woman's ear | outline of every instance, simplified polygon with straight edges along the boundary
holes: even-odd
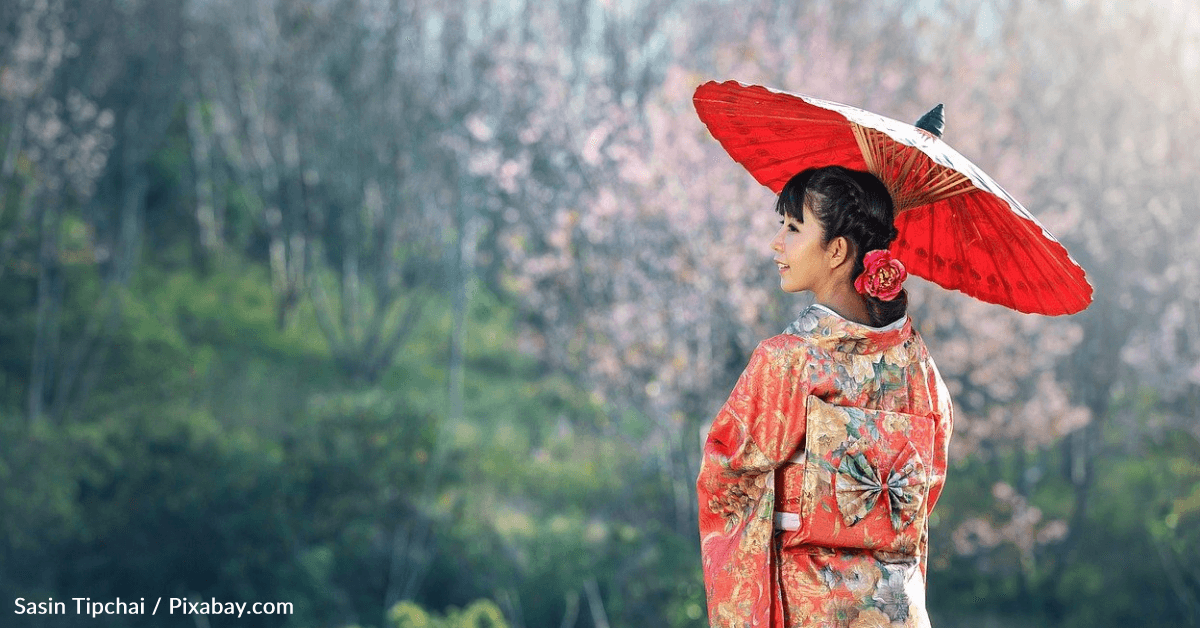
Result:
[[[826,254],[830,269],[834,270],[846,263],[850,258],[850,245],[847,238],[843,236],[839,236],[832,239],[826,249]]]

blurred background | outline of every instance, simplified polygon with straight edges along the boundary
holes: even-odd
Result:
[[[911,122],[939,101],[947,105],[946,141],[995,177],[1059,237],[1088,272],[1097,297],[1086,312],[1062,319],[1017,314],[912,280],[910,310],[951,388],[957,411],[950,479],[932,523],[928,603],[936,626],[1200,626],[1200,60],[1200,5],[1189,0],[1125,3],[1078,0],[771,1],[669,0],[11,0],[0,3],[0,584],[7,626],[567,627],[705,626],[694,486],[703,434],[758,341],[779,332],[807,302],[779,292],[768,246],[775,224],[771,195],[728,158],[695,116],[690,93],[705,79],[734,79],[841,101]],[[154,618],[17,616],[7,601],[115,597],[294,603],[291,616]]]

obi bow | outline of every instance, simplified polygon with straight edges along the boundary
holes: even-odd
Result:
[[[875,506],[881,494],[886,493],[891,523],[895,531],[899,532],[910,524],[923,504],[927,475],[926,469],[912,443],[906,443],[887,473],[885,480],[879,470],[870,464],[862,450],[852,446],[842,457],[836,474],[835,491],[837,505],[847,526],[852,526],[864,518]]]

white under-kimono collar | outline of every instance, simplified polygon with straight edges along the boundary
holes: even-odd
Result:
[[[881,327],[874,327],[857,323],[872,331],[879,332],[885,332],[894,331],[902,328],[908,319],[907,314],[893,322]],[[844,316],[825,305],[818,303],[814,303],[810,308],[815,308],[848,321]]]

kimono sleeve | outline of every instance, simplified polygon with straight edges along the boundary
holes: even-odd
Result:
[[[770,544],[775,493],[774,470],[786,462],[803,443],[806,428],[805,405],[808,389],[803,349],[791,341],[772,339],[759,344],[731,394],[717,415],[708,435],[697,485],[702,558],[710,625],[717,628],[769,625],[778,597],[771,564]]]
[[[716,467],[726,475],[761,473],[777,468],[789,459],[803,443],[806,425],[805,406],[808,389],[804,368],[806,352],[792,345],[767,341],[757,347],[729,397],[717,415],[709,431],[704,450],[704,465]]]

